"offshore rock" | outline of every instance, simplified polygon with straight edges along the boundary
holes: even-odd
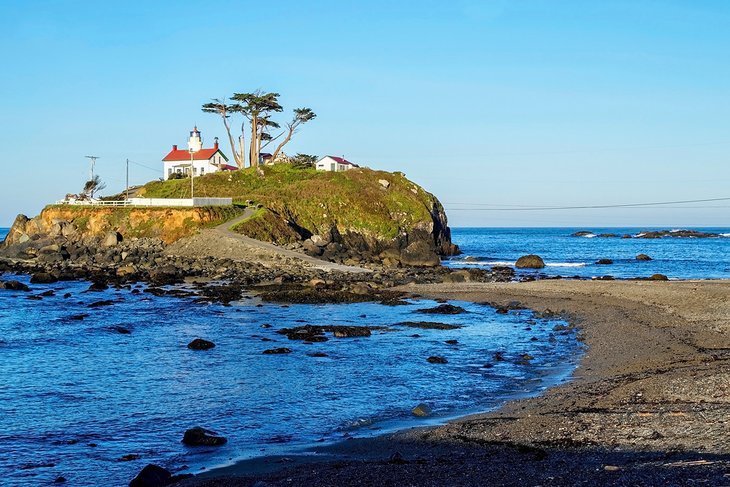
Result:
[[[545,264],[543,260],[540,256],[533,254],[520,257],[515,263],[515,267],[519,268],[523,268],[540,269],[545,267]]]
[[[140,472],[129,484],[129,487],[162,487],[168,485],[172,476],[170,472],[162,467],[154,464],[147,464]]]
[[[182,443],[183,443],[189,446],[218,446],[227,443],[227,439],[210,430],[198,426],[193,428],[192,428],[185,431]]]

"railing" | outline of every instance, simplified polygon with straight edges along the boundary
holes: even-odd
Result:
[[[57,201],[56,204],[61,205],[86,206],[111,206],[115,207],[138,206],[151,207],[149,206],[160,207],[188,207],[211,206],[228,206],[232,205],[232,198],[203,198],[185,199],[163,198],[131,198],[127,200],[106,201],[100,200],[65,200]]]

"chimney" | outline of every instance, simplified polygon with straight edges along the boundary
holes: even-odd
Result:
[[[215,137],[214,140],[214,149],[218,150],[217,149],[219,148],[218,137]]]
[[[172,148],[173,151],[177,151],[178,150],[178,146],[177,145],[173,145]]]

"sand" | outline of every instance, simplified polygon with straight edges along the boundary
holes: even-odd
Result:
[[[525,283],[480,283],[413,285],[400,289],[423,297],[506,304],[515,300],[536,311],[564,313],[580,328],[579,336],[587,348],[573,379],[535,398],[509,402],[496,412],[468,417],[440,427],[414,429],[372,439],[354,440],[313,450],[314,455],[274,457],[241,462],[231,467],[212,471],[179,484],[189,486],[288,485],[375,485],[379,486],[508,485],[730,485],[730,281],[594,281],[545,280]]]

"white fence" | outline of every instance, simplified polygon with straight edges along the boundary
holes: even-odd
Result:
[[[131,198],[128,200],[112,201],[90,200],[66,200],[58,201],[57,204],[62,205],[87,206],[135,206],[158,207],[184,207],[217,206],[228,206],[232,205],[232,198],[204,198],[184,199],[162,198]]]

